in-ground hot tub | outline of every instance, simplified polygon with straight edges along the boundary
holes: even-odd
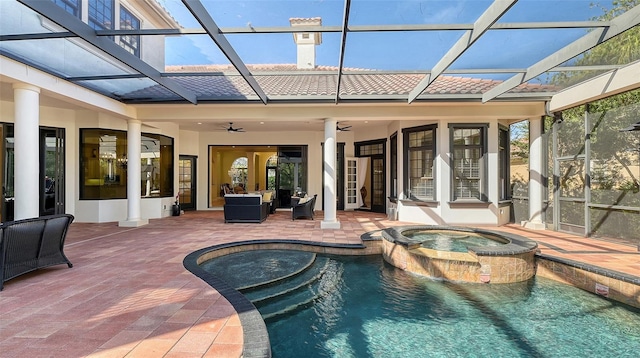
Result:
[[[509,283],[525,281],[535,275],[535,255],[537,248],[537,242],[518,235],[481,229],[462,227],[433,226],[402,226],[383,230],[383,256],[386,261],[397,267],[410,272],[435,278],[453,281],[492,283]]]

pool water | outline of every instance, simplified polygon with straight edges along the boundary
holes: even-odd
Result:
[[[331,284],[323,283],[324,291],[309,305],[266,320],[274,357],[557,357],[637,357],[640,353],[640,310],[635,309],[551,280],[540,278],[517,284],[459,284],[432,280],[410,274],[386,264],[379,256],[355,257],[330,256],[331,263],[322,280],[332,280]]]
[[[505,243],[476,233],[454,231],[422,230],[416,231],[404,231],[403,235],[415,241],[419,241],[423,247],[440,251],[467,252],[469,246],[493,247],[498,246],[505,245]]]

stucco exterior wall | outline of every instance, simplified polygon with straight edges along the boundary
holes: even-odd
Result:
[[[13,112],[14,105],[10,87],[12,83],[27,83],[41,88],[40,126],[65,128],[66,190],[65,203],[67,212],[76,215],[76,221],[106,222],[126,219],[126,200],[79,201],[79,129],[84,128],[97,128],[127,130],[127,118],[140,119],[143,124],[142,132],[163,134],[174,138],[174,158],[176,162],[180,154],[198,155],[198,191],[197,208],[201,210],[209,209],[208,193],[214,185],[216,191],[220,184],[210,179],[210,171],[223,168],[209,154],[208,145],[308,145],[308,192],[319,194],[318,202],[322,202],[322,154],[323,130],[282,131],[252,132],[230,134],[224,131],[197,131],[181,130],[182,123],[196,120],[218,120],[231,118],[305,120],[311,118],[335,118],[339,121],[348,123],[370,121],[365,129],[337,133],[337,142],[345,144],[345,156],[354,155],[354,142],[382,139],[387,139],[387,193],[391,193],[389,137],[396,131],[398,142],[398,186],[401,200],[398,205],[399,220],[430,224],[455,224],[496,225],[508,221],[507,208],[499,206],[498,165],[498,124],[544,114],[544,104],[518,103],[447,103],[432,104],[418,103],[407,106],[403,104],[347,105],[321,105],[287,106],[282,104],[265,106],[247,105],[126,105],[6,58],[0,57],[1,78],[4,88],[0,109],[1,122],[14,123]],[[451,175],[449,160],[449,123],[488,123],[488,206],[460,206],[450,203]],[[431,123],[438,123],[436,170],[437,174],[437,204],[423,205],[402,201],[404,162],[402,129]],[[142,200],[142,211],[145,218],[166,217],[174,198],[150,198]],[[177,193],[177,165],[175,166],[174,186]],[[265,158],[260,158],[256,162],[263,167]],[[255,178],[257,182],[262,186],[262,178]],[[557,98],[566,100],[569,96]]]

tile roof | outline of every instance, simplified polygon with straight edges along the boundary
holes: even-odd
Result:
[[[312,70],[298,70],[295,64],[267,64],[263,65],[246,65],[269,98],[322,95],[335,96],[337,87],[338,68],[333,66],[317,66]],[[166,66],[166,74],[185,88],[196,93],[199,100],[238,100],[258,97],[232,65]],[[344,68],[341,85],[341,96],[375,95],[380,96],[408,96],[425,74],[405,73],[378,73],[372,70]],[[422,93],[430,95],[471,95],[477,97],[503,81],[493,80],[441,75]],[[161,100],[179,99],[175,94],[159,85],[155,85],[124,95],[124,100],[143,100],[149,98]],[[509,92],[514,93],[554,93],[557,89],[550,85],[522,84]]]

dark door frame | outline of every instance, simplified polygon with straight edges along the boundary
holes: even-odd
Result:
[[[387,165],[386,156],[386,147],[387,139],[385,138],[380,139],[358,142],[354,142],[355,150],[355,157],[361,158],[366,157],[370,157],[369,174],[370,178],[371,178],[369,186],[367,189],[372,197],[371,203],[372,203],[370,210],[374,212],[385,213],[386,211],[386,196],[387,176],[386,169]],[[382,187],[382,199],[384,204],[374,206],[373,202],[374,188],[374,173],[373,160],[376,159],[381,159],[383,164],[382,175],[383,184]],[[382,153],[362,153],[362,148],[371,145],[379,145],[382,144]]]
[[[191,195],[191,199],[190,203],[185,203],[181,202],[179,207],[183,210],[194,210],[198,207],[196,202],[197,198],[197,156],[191,155],[179,155],[179,162],[183,160],[187,160],[191,161],[191,186],[190,191]],[[178,185],[180,185],[180,178],[178,178]],[[180,188],[177,189],[180,190]]]
[[[2,167],[0,168],[2,177],[2,209],[1,218],[2,222],[12,221],[14,217],[14,201],[13,192],[9,190],[13,188],[14,181],[13,170],[9,170],[9,166],[12,165],[14,159],[12,154],[7,147],[7,138],[13,138],[13,124],[2,124],[2,143],[0,143],[2,155]]]
[[[371,203],[371,211],[381,213],[386,213],[386,182],[387,178],[386,173],[386,167],[385,154],[382,155],[374,155],[370,157],[370,167],[369,174],[371,179],[370,183]],[[375,168],[373,164],[376,159],[382,161],[382,193],[379,198],[383,204],[378,204],[374,203],[375,194],[376,194],[374,186]]]
[[[41,216],[44,215],[61,214],[65,213],[65,155],[65,128],[39,127],[40,136],[39,155],[40,160],[39,167],[39,171],[40,183],[43,183],[39,195],[40,199],[39,212]],[[46,142],[47,134],[53,134],[55,138],[54,169],[54,178],[51,186],[47,185],[45,181],[47,176],[46,169]]]

